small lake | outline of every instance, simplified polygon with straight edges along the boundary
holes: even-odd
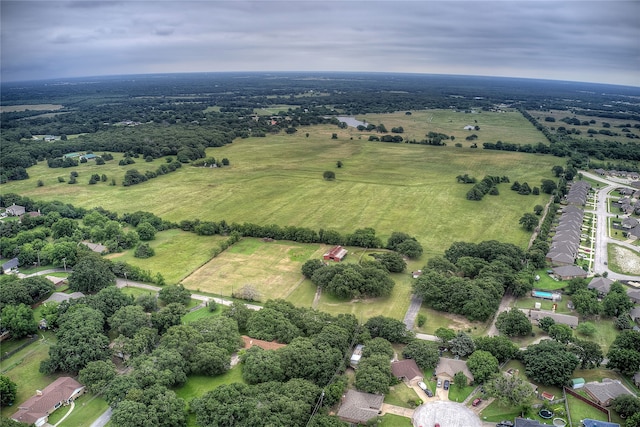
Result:
[[[345,123],[349,126],[356,128],[361,125],[363,126],[367,126],[369,124],[358,120],[354,117],[344,117],[340,116],[336,118],[341,122]]]

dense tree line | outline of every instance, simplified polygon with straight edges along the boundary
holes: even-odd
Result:
[[[453,243],[443,256],[430,259],[423,270],[423,274],[414,283],[413,287],[416,294],[421,296],[427,305],[435,309],[464,315],[471,320],[486,320],[494,314],[504,293],[509,292],[515,295],[523,295],[532,289],[532,274],[524,269],[524,251],[516,246],[495,241],[486,241],[478,244],[459,242]]]
[[[378,262],[365,262],[361,264],[349,264],[341,263],[330,265],[321,264],[315,269],[310,277],[312,282],[317,286],[329,293],[343,299],[388,296],[391,292],[395,284],[389,275],[388,271],[384,265]]]

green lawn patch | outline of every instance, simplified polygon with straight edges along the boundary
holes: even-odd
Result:
[[[121,253],[107,255],[108,258],[114,261],[123,261],[149,271],[153,274],[161,273],[167,284],[174,284],[179,282],[197,268],[211,259],[213,249],[218,247],[219,243],[227,238],[223,236],[199,236],[195,234],[177,229],[158,232],[155,240],[148,242],[155,251],[154,257],[145,259],[135,258],[132,250]]]
[[[316,290],[316,286],[308,279],[304,279],[299,285],[292,290],[286,298],[287,300],[297,306],[304,306],[311,307],[315,296]]]
[[[386,394],[384,398],[384,402],[393,405],[412,409],[416,407],[415,402],[419,400],[419,397],[413,389],[409,387],[404,383],[400,383],[390,387],[389,393]]]
[[[0,415],[8,417],[17,411],[19,405],[35,394],[35,390],[41,390],[63,374],[44,375],[39,372],[40,362],[48,358],[49,344],[49,340],[45,341],[39,340],[19,351],[7,359],[0,362],[0,373],[8,377],[17,384],[17,393],[16,400],[13,407],[3,407]]]
[[[554,304],[556,305],[556,312],[561,313],[565,313],[567,314],[572,313],[570,309],[567,308],[567,302],[570,297],[564,296],[563,300],[556,302],[550,300],[528,296],[516,299],[514,306],[518,308],[529,309],[534,309],[536,303],[540,303],[542,310],[552,311]]]
[[[608,418],[606,414],[587,404],[574,397],[567,394],[566,396],[567,400],[568,407],[572,422],[577,423],[581,420],[587,418],[604,421],[608,421]]]
[[[492,422],[499,422],[503,420],[512,420],[516,417],[519,417],[521,414],[519,409],[511,406],[505,406],[501,404],[496,400],[495,400],[483,410],[481,411],[480,416],[483,421]]]
[[[152,291],[148,289],[139,288],[130,286],[128,287],[121,288],[122,293],[133,296],[134,298],[135,299],[141,296],[146,295],[157,295],[157,292]]]
[[[196,375],[189,376],[187,382],[181,387],[175,390],[177,396],[189,402],[195,397],[199,397],[221,385],[239,382],[244,383],[242,376],[242,368],[240,363],[230,370],[223,374],[215,377]]]
[[[540,279],[534,283],[534,288],[541,290],[547,290],[551,291],[561,289],[567,285],[567,282],[556,280],[549,275],[546,271],[546,269],[540,269],[534,273],[540,277]]]
[[[102,413],[108,409],[109,405],[103,398],[88,393],[75,400],[75,407],[73,411],[58,427],[89,427]],[[51,417],[49,419],[49,423],[53,425]],[[57,415],[58,411],[52,415]]]
[[[473,386],[466,386],[461,389],[452,384],[449,389],[448,398],[452,401],[459,402],[463,402],[473,391],[477,387]]]
[[[411,426],[413,425],[411,419],[397,415],[391,414],[385,414],[384,416],[380,417],[378,422],[376,426],[383,427],[392,427]]]
[[[472,322],[462,316],[450,313],[442,312],[425,307],[424,303],[418,312],[426,317],[426,322],[422,327],[414,326],[414,331],[421,333],[429,334],[433,335],[437,329],[442,327],[452,329],[456,331],[464,331],[475,337],[484,335],[491,322]]]
[[[219,304],[217,309],[213,312],[209,311],[208,307],[204,307],[194,311],[188,313],[182,317],[183,323],[188,323],[203,318],[220,316],[224,311],[224,306]]]

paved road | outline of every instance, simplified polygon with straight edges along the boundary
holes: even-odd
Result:
[[[422,298],[414,294],[412,294],[410,305],[406,313],[403,321],[409,331],[413,330],[416,318],[422,303]]]
[[[617,215],[608,211],[608,196],[610,192],[616,188],[624,187],[633,189],[634,187],[599,176],[582,170],[582,175],[589,178],[605,184],[596,191],[596,203],[595,210],[586,210],[587,212],[592,211],[596,216],[596,236],[595,236],[593,272],[601,274],[606,271],[609,278],[613,280],[640,280],[640,276],[636,275],[628,275],[616,273],[609,270],[607,262],[608,258],[607,245],[611,243],[630,249],[637,253],[640,252],[638,246],[611,238],[608,234],[608,219]]]
[[[112,413],[112,408],[109,407],[106,411],[97,418],[90,426],[91,427],[104,427],[109,421],[111,417]]]

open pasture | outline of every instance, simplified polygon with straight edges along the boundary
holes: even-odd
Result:
[[[520,145],[527,144],[548,143],[545,137],[527,120],[518,112],[513,110],[500,113],[479,111],[472,113],[459,112],[448,109],[437,109],[435,110],[413,111],[411,115],[407,115],[403,112],[384,114],[372,114],[358,115],[356,119],[376,125],[383,123],[389,132],[394,127],[403,127],[405,133],[399,134],[406,139],[419,141],[425,139],[427,132],[436,132],[456,137],[454,141],[446,141],[448,146],[452,146],[456,143],[461,143],[464,147],[468,147],[475,141],[481,148],[483,142],[495,142],[499,140]],[[377,133],[360,132],[355,129],[351,128],[364,138]],[[467,141],[466,137],[476,134],[479,138],[474,141]],[[465,130],[464,126],[478,126],[480,130]]]
[[[15,112],[28,111],[26,110],[37,111],[48,111],[62,109],[64,105],[56,104],[23,104],[19,105],[6,105],[0,106],[0,113]]]
[[[259,239],[245,238],[229,249],[196,270],[182,282],[184,286],[190,289],[198,289],[205,292],[228,296],[245,285],[251,285],[260,292],[261,300],[281,298],[286,298],[302,281],[301,266],[309,258],[321,256],[329,246],[316,244],[298,244],[294,242],[264,242]]]
[[[223,236],[199,236],[195,234],[176,229],[156,233],[156,239],[148,242],[155,251],[155,255],[147,259],[134,258],[133,249],[124,252],[107,255],[108,258],[114,261],[122,261],[152,272],[152,274],[160,273],[168,284],[174,284],[179,282],[193,271],[208,261],[212,256],[212,250],[218,247],[219,243],[227,238]]]
[[[509,152],[486,151],[481,149],[378,143],[349,138],[354,128],[344,130],[325,125],[300,128],[296,134],[243,139],[224,147],[208,149],[207,155],[231,160],[229,168],[198,168],[186,166],[174,172],[131,187],[111,186],[106,183],[87,185],[91,173],[103,173],[120,184],[127,169],[155,170],[164,159],[157,159],[149,163],[142,161],[127,167],[118,166],[115,159],[102,166],[87,163],[71,169],[79,170],[78,184],[57,183],[57,176],[68,176],[70,169],[49,169],[43,163],[28,169],[31,179],[3,184],[0,188],[3,192],[14,192],[37,199],[58,200],[88,208],[98,206],[119,212],[150,211],[168,220],[195,219],[232,222],[305,226],[315,229],[333,229],[346,234],[358,228],[373,227],[384,240],[394,231],[403,231],[416,236],[425,249],[424,260],[443,251],[454,241],[477,241],[496,239],[524,246],[530,236],[517,223],[522,214],[547,201],[547,196],[521,196],[510,190],[508,184],[499,184],[500,196],[487,196],[480,202],[467,201],[464,196],[471,186],[456,183],[455,176],[467,173],[480,179],[485,175],[507,175],[512,181],[527,182],[532,186],[539,185],[541,178],[551,178],[551,167],[560,162],[553,157]],[[327,169],[336,172],[336,181],[324,181],[322,175]],[[44,179],[44,187],[36,187],[36,179]],[[402,124],[385,119],[387,127]],[[343,168],[335,167],[338,160],[343,162]],[[331,139],[331,133],[338,133],[338,139]]]
[[[624,135],[631,133],[640,136],[640,130],[633,126],[640,123],[639,121],[630,119],[620,119],[592,116],[577,114],[572,114],[571,112],[562,110],[555,110],[544,112],[534,110],[528,112],[542,124],[548,128],[553,127],[557,128],[563,126],[568,129],[575,128],[583,133],[577,137],[588,139],[589,137],[587,131],[591,129],[598,131],[606,129],[612,132],[620,134],[617,136],[612,136],[601,134],[595,134],[593,138],[624,143],[638,140],[628,138]],[[578,126],[560,121],[565,117],[576,118],[582,122],[588,122],[595,121],[595,123],[591,123],[587,126],[583,125]],[[632,125],[628,128],[630,132],[623,132],[621,126],[628,125]],[[552,117],[557,120],[554,122],[546,122],[545,117]],[[603,126],[603,123],[609,123],[611,127],[607,128]]]

